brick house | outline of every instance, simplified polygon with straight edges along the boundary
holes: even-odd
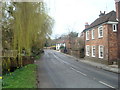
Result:
[[[115,0],[116,4],[116,12],[114,11],[108,12],[110,13],[105,14],[105,11],[104,13],[100,12],[99,18],[97,18],[94,22],[89,25],[90,24],[86,23],[84,31],[85,48],[85,59],[86,59],[90,60],[95,61],[106,64],[113,64],[113,63],[118,61],[119,59],[120,61],[120,0]]]

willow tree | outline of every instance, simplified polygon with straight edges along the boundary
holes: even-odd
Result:
[[[12,40],[13,36],[12,29],[12,19],[10,11],[12,10],[12,5],[11,7],[12,4],[7,5],[9,4],[6,2],[3,3],[2,1],[2,17],[0,23],[1,21],[2,31],[2,51],[4,54],[7,50],[11,50],[12,48]],[[9,69],[11,64],[10,61],[10,57],[5,56],[7,57],[5,57],[3,53],[2,55],[4,56],[2,59],[2,70],[7,69]],[[7,53],[6,55],[8,55]]]
[[[53,19],[47,14],[45,6],[43,2],[12,2],[5,6],[7,6],[7,7],[11,6],[11,9],[7,12],[10,17],[11,17],[9,23],[11,23],[10,27],[11,33],[12,31],[12,36],[11,36],[12,41],[9,43],[12,43],[10,47],[11,50],[15,50],[18,51],[17,55],[19,63],[19,65],[23,66],[22,65],[22,53],[23,49],[25,50],[26,54],[26,56],[30,56],[31,54],[32,45],[33,46],[40,48],[43,48],[46,37],[47,37],[53,32],[51,31],[53,24]],[[15,62],[16,60],[16,55],[14,58]],[[8,37],[9,39],[9,36]]]
[[[13,13],[14,21],[13,33],[14,33],[13,41],[14,45],[13,43],[13,49],[18,50],[18,58],[20,62],[19,62],[22,66],[22,60],[21,62],[22,58],[21,53],[23,48],[24,48],[27,54],[26,55],[30,56],[31,54],[31,50],[32,46],[36,44],[38,47],[42,48],[44,44],[45,38],[46,38],[48,34],[49,35],[51,34],[51,30],[53,23],[52,17],[51,19],[46,12],[46,10],[44,6],[44,3],[42,2],[16,2],[18,3],[14,3],[15,8],[14,9]]]

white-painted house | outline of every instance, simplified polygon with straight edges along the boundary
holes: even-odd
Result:
[[[59,51],[61,46],[64,46],[65,48],[66,45],[64,41],[58,41],[56,44],[56,50],[58,50]]]

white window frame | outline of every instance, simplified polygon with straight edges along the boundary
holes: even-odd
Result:
[[[105,58],[104,57],[104,46],[103,45],[99,45],[99,58]],[[102,48],[103,56],[101,57],[101,46]]]
[[[92,46],[92,57],[96,57],[96,46]],[[95,49],[95,54],[94,56],[93,49]]]
[[[89,31],[86,31],[86,40],[90,40],[89,39],[90,34]]]
[[[92,39],[95,39],[95,30],[93,28],[91,33],[92,35]]]
[[[88,45],[86,45],[86,56],[90,56],[90,46]]]
[[[113,32],[117,32],[117,24],[112,24]],[[114,26],[116,26],[114,27]],[[115,29],[114,29],[115,28]]]
[[[98,27],[98,38],[102,38],[103,36],[103,26],[99,26],[101,27]],[[100,31],[101,29],[99,28],[102,28],[102,35],[100,35]]]

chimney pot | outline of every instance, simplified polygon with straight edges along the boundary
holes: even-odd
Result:
[[[101,10],[100,13],[99,17],[101,17],[105,15],[105,10],[103,14]]]
[[[115,0],[116,4],[115,2],[116,8],[116,18],[119,22],[120,20],[120,0]]]
[[[104,13],[105,15],[105,10]]]
[[[87,21],[85,24],[85,29],[87,29],[89,25]]]
[[[120,0],[115,0],[115,2],[119,2]]]

